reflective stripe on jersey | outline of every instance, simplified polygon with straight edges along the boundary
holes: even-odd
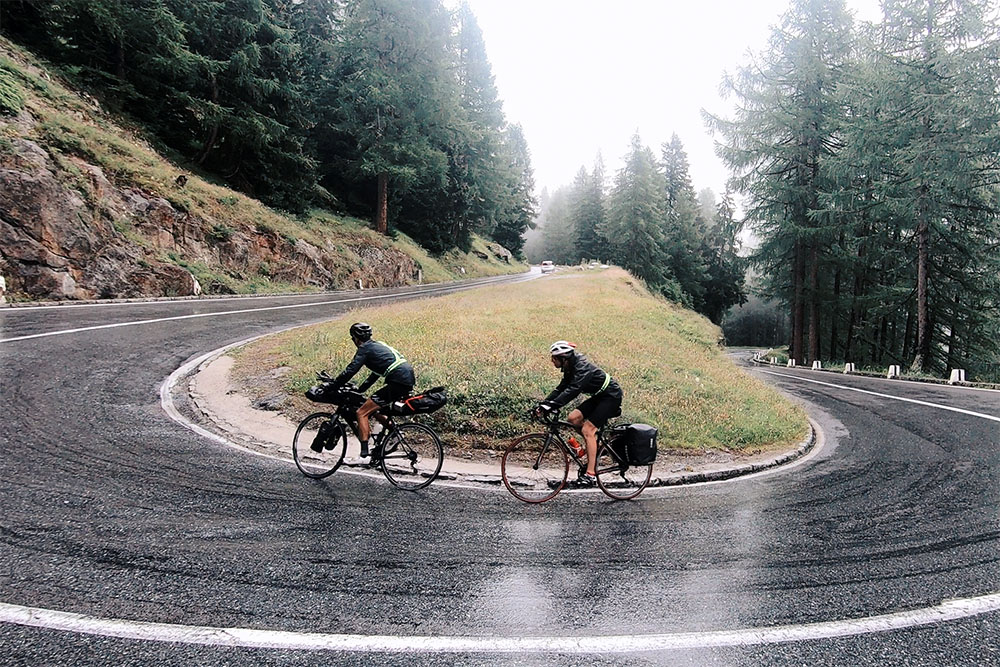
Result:
[[[598,394],[604,391],[609,385],[611,381],[611,375],[605,372],[606,377],[604,382],[599,390],[594,394]]]
[[[382,375],[384,377],[388,375],[392,371],[403,363],[406,363],[406,359],[396,350],[392,347],[381,341],[375,341],[383,345],[391,351],[395,357],[394,361],[385,371]]]

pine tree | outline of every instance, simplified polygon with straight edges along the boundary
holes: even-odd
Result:
[[[604,167],[602,158],[598,154],[593,169],[589,174],[583,167],[579,172],[574,183],[572,215],[575,232],[577,252],[577,260],[602,260],[607,258],[606,243],[598,231],[605,227],[606,212]]]
[[[500,153],[502,160],[499,167],[503,180],[499,196],[500,200],[497,222],[491,237],[512,252],[517,257],[521,257],[524,243],[524,233],[534,225],[537,203],[534,196],[535,185],[529,150],[520,124],[511,124],[504,130]]]
[[[718,153],[735,173],[732,183],[746,196],[747,216],[762,243],[754,258],[758,266],[774,277],[770,288],[789,302],[792,323],[791,356],[800,362],[820,357],[819,336],[821,303],[824,298],[821,281],[828,248],[837,234],[839,219],[822,216],[819,194],[830,190],[823,164],[832,153],[842,120],[839,92],[851,46],[851,22],[842,0],[793,0],[779,27],[773,30],[767,55],[761,60],[741,69],[738,76],[725,82],[727,90],[739,99],[739,108],[733,121],[705,114],[710,127],[721,133],[725,140]],[[803,343],[808,326],[808,351]]]
[[[391,184],[400,194],[423,188],[425,195],[445,191],[454,161],[449,162],[450,131],[460,116],[458,92],[450,51],[451,19],[437,0],[359,0],[344,7],[337,34],[336,67],[328,88],[320,94],[325,103],[317,110],[323,126],[317,129],[317,149],[329,184],[352,184],[355,189],[373,194],[374,229],[387,234]],[[424,196],[425,204],[433,198]]]
[[[671,271],[688,297],[687,301],[696,311],[705,312],[705,288],[708,281],[708,270],[703,257],[707,222],[700,217],[700,209],[690,176],[687,154],[678,136],[674,133],[670,142],[661,146],[661,158],[667,215],[665,222],[665,247],[668,253]]]
[[[683,292],[674,278],[669,265],[669,257],[665,249],[664,224],[666,205],[662,177],[652,151],[643,145],[639,136],[635,135],[624,166],[617,174],[609,198],[607,216],[601,234],[608,241],[614,261],[643,280],[651,287],[678,301],[683,301]]]

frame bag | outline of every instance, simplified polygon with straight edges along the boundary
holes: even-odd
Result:
[[[435,412],[447,403],[447,396],[445,387],[439,386],[420,393],[403,400],[395,402],[391,406],[393,414],[397,415],[406,416],[417,414],[425,414]]]

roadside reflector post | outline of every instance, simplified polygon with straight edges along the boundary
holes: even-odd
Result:
[[[787,367],[795,367],[796,365],[796,360],[794,359],[789,359],[787,363]]]
[[[949,384],[966,383],[966,371],[963,369],[952,369],[950,375]]]
[[[845,363],[844,371],[844,374],[847,374],[856,372],[855,364],[853,363]]]
[[[812,369],[815,370],[821,370],[821,361],[817,360],[814,360],[812,364]]]
[[[900,365],[890,365],[888,369],[887,375],[887,379],[892,379],[901,377]]]

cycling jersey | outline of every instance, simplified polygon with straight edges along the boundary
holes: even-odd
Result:
[[[621,388],[611,376],[593,364],[583,355],[575,351],[568,355],[562,368],[563,378],[559,385],[544,399],[556,408],[563,407],[581,393],[585,393],[593,395],[599,394],[619,397],[623,396]]]
[[[384,377],[387,382],[413,387],[415,383],[415,376],[412,366],[404,359],[400,353],[390,346],[380,341],[369,340],[358,346],[357,351],[353,359],[346,368],[334,381],[335,385],[340,386],[347,382],[364,366],[373,372],[358,389],[363,392],[372,386],[379,377]]]

